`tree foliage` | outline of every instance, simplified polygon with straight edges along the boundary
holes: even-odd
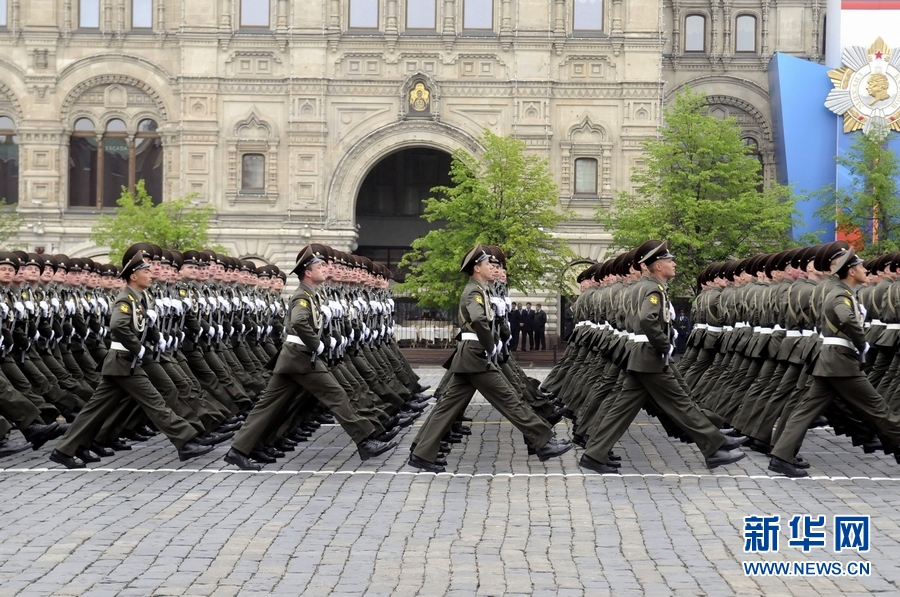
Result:
[[[568,213],[558,210],[558,192],[546,160],[527,152],[523,142],[510,136],[502,137],[485,130],[480,142],[485,151],[480,159],[462,150],[453,152],[450,176],[454,186],[433,188],[434,197],[425,200],[423,218],[430,222],[441,222],[443,226],[414,241],[410,252],[403,256],[400,266],[409,268],[409,275],[399,288],[419,300],[421,305],[450,309],[456,306],[467,277],[458,270],[467,250],[477,243],[500,246],[507,258],[508,282],[510,286],[526,292],[553,282],[574,255],[565,242],[553,235],[553,228],[570,217]]]
[[[789,188],[777,184],[763,189],[760,164],[743,143],[740,129],[733,118],[722,120],[705,114],[705,95],[688,90],[677,95],[674,102],[665,112],[665,125],[660,128],[658,136],[643,142],[645,157],[644,166],[633,169],[631,178],[636,192],[618,194],[611,210],[598,210],[597,217],[613,234],[613,249],[630,249],[651,238],[667,239],[678,264],[678,275],[672,283],[674,294],[686,296],[693,295],[696,277],[709,263],[760,252],[777,251],[787,245],[795,199]]]
[[[151,197],[146,191],[144,181],[140,180],[136,185],[134,194],[123,187],[121,196],[117,201],[118,207],[114,215],[102,214],[92,230],[91,238],[94,243],[110,246],[110,262],[118,262],[129,245],[138,242],[150,242],[166,248],[179,250],[211,248],[209,235],[210,219],[214,213],[212,206],[197,207],[191,203],[194,195],[188,196],[154,205]]]
[[[0,245],[6,249],[11,249],[16,248],[10,242],[18,234],[25,222],[25,220],[16,210],[15,206],[8,206],[5,198],[0,199]]]
[[[830,187],[821,194],[826,201],[816,214],[822,221],[835,221],[838,233],[853,241],[858,252],[867,257],[878,255],[898,250],[900,246],[900,198],[897,194],[897,179],[900,174],[900,164],[895,153],[885,145],[890,130],[874,128],[867,133],[858,133],[847,154],[836,157],[837,163],[847,169],[852,182],[849,187],[837,189]]]

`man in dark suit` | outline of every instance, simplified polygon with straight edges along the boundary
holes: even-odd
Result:
[[[542,306],[539,302],[536,306],[534,317],[534,339],[536,350],[545,350],[546,348],[545,332],[547,320],[547,314],[542,310]]]
[[[687,348],[686,342],[691,330],[691,324],[689,319],[682,308],[675,322],[674,326],[678,333],[678,337],[676,341],[676,352],[683,355]]]
[[[851,405],[864,421],[882,437],[884,442],[891,442],[895,448],[895,458],[900,459],[896,448],[900,443],[900,414],[895,413],[873,386],[861,368],[869,347],[856,294],[857,289],[866,280],[866,269],[851,247],[839,251],[831,260],[831,274],[839,278],[822,303],[822,318],[827,325],[821,326],[822,346],[812,372],[813,382],[808,391],[792,410],[784,423],[784,429],[771,452],[769,470],[791,477],[805,477],[809,475],[794,459],[811,424],[836,398]]]
[[[225,461],[244,470],[260,470],[254,460],[268,462],[262,445],[284,422],[283,415],[299,395],[312,406],[316,399],[329,409],[337,421],[357,445],[359,455],[362,461],[397,447],[395,442],[383,442],[373,438],[378,433],[373,423],[355,411],[345,391],[320,356],[324,351],[326,343],[334,339],[322,334],[323,316],[316,288],[328,278],[323,245],[307,245],[299,254],[294,271],[300,279],[300,285],[291,298],[288,317],[290,323],[286,339],[275,359],[272,376],[266,388],[236,436],[232,447],[224,457]]]
[[[520,305],[518,303],[514,303],[508,315],[508,319],[511,332],[511,337],[509,346],[511,351],[515,351],[518,346],[521,330],[520,324],[521,318],[519,309]]]
[[[530,302],[528,302],[525,309],[522,312],[523,329],[522,327],[524,337],[522,341],[523,350],[524,350],[527,342],[530,351],[535,349],[534,339],[535,323],[535,313]]]

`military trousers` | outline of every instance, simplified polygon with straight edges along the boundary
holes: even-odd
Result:
[[[198,435],[198,431],[185,420],[174,413],[167,405],[142,368],[138,366],[132,376],[103,376],[91,400],[83,407],[67,432],[57,445],[56,450],[73,457],[79,445],[88,448],[102,426],[123,400],[131,398],[138,404],[150,420],[178,449]]]
[[[259,401],[255,404],[244,424],[235,437],[233,447],[244,454],[249,454],[258,443],[279,427],[290,405],[306,390],[333,413],[337,421],[357,445],[375,433],[375,428],[371,422],[357,414],[351,405],[347,395],[330,371],[315,371],[310,373],[273,374]]]
[[[418,435],[417,444],[413,452],[417,456],[431,462],[435,460],[439,451],[441,439],[451,429],[452,425],[470,402],[476,391],[480,392],[491,405],[521,431],[529,445],[537,449],[542,448],[553,435],[552,428],[548,422],[542,419],[517,396],[500,371],[493,368],[484,372],[472,373],[453,373],[450,378],[440,398],[433,408]]]
[[[600,462],[605,462],[613,446],[622,436],[649,398],[695,441],[704,456],[709,456],[716,452],[726,441],[724,437],[708,418],[704,416],[671,372],[653,373],[627,372],[621,392],[613,399],[594,433],[590,437],[585,454]]]
[[[799,450],[810,424],[837,398],[851,405],[854,409],[871,428],[900,447],[900,414],[889,408],[887,402],[875,389],[866,377],[861,373],[851,377],[827,377],[813,376],[812,384],[809,390],[792,411],[772,452],[773,456],[791,462]]]

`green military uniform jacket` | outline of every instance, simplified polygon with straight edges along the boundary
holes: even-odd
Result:
[[[320,333],[322,326],[322,315],[315,290],[306,284],[301,283],[290,299],[288,332],[289,336],[273,359],[274,363],[273,372],[281,374],[308,373],[314,371],[328,371],[323,358],[313,359],[321,342]],[[290,341],[291,337],[297,337],[302,341],[303,345]]]
[[[488,288],[474,278],[470,278],[460,298],[459,310],[462,333],[475,333],[478,340],[461,340],[450,362],[449,371],[453,373],[472,373],[483,372],[496,367],[493,363],[489,362],[486,353],[493,351],[496,341],[500,338],[495,338],[491,325],[493,315],[490,303],[490,296]]]
[[[645,275],[629,289],[630,302],[633,308],[633,323],[629,326],[636,336],[628,358],[627,370],[631,372],[660,373],[664,371],[671,346],[670,333],[671,326],[668,296],[664,284],[655,277]]]
[[[862,375],[858,354],[863,351],[866,343],[865,333],[862,324],[862,319],[855,294],[849,285],[842,281],[837,281],[822,303],[822,313],[825,324],[820,332],[824,338],[839,338],[849,341],[856,349],[847,346],[823,344],[813,370],[813,375],[821,377],[853,377]]]
[[[148,324],[145,313],[147,308],[143,301],[142,293],[128,286],[119,293],[111,309],[110,320],[110,336],[112,341],[120,344],[128,350],[110,350],[104,359],[101,369],[101,374],[105,376],[123,377],[132,375],[141,366],[138,357],[143,347],[142,337]]]

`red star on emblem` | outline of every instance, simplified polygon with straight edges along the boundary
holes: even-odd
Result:
[[[883,56],[883,54],[881,51],[877,51],[875,54],[875,58],[880,60]]]

